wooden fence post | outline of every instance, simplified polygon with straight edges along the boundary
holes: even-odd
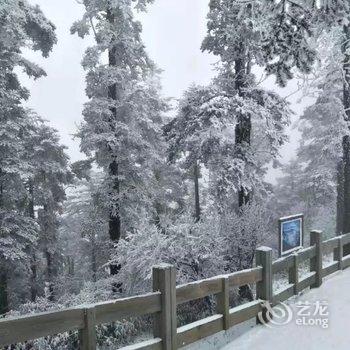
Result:
[[[95,313],[95,309],[93,306],[84,309],[84,328],[80,330],[79,331],[79,335],[80,349],[83,350],[95,350],[96,348],[96,344]]]
[[[172,265],[166,264],[162,264],[157,266],[153,267],[153,291],[161,291],[161,300],[162,308],[161,312],[155,315],[154,324],[154,337],[161,338],[162,340],[162,350],[177,350],[177,326],[176,303],[176,269]]]
[[[262,281],[258,282],[256,286],[256,298],[261,299],[272,304],[273,295],[272,274],[272,249],[267,247],[259,247],[256,250],[255,258],[256,256],[256,266],[262,266],[263,269],[262,274]],[[263,319],[267,322],[271,315],[267,315],[267,309],[264,309],[262,315]],[[260,323],[260,321],[257,317],[257,322]]]
[[[315,282],[314,284],[309,287],[311,288],[317,288],[321,286],[322,284],[322,270],[323,266],[322,261],[323,257],[322,240],[322,235],[323,237],[322,231],[317,231],[315,230],[310,232],[310,246],[314,245],[316,250],[316,254],[315,257],[311,258],[310,261],[310,270],[311,272],[315,272]]]
[[[230,309],[229,302],[229,278],[226,276],[222,278],[222,292],[216,295],[217,307],[217,313],[223,315],[223,324],[224,330],[228,330],[230,327],[230,323],[229,325],[230,320],[229,309]]]
[[[343,265],[342,261],[343,257],[343,241],[342,236],[339,236],[338,239],[338,248],[336,248],[335,259],[336,260],[338,261],[338,269],[341,270],[343,269]]]
[[[293,265],[289,270],[289,282],[290,284],[294,284],[294,295],[297,295],[299,291],[298,288],[299,279],[298,268],[298,255],[299,254],[295,253],[293,255]]]

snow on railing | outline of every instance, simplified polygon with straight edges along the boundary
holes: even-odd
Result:
[[[192,343],[255,317],[261,312],[263,319],[268,319],[268,310],[265,306],[266,301],[273,305],[283,301],[309,287],[316,288],[320,286],[324,277],[338,270],[344,269],[350,266],[350,255],[344,256],[344,251],[350,252],[350,233],[322,242],[322,232],[313,230],[310,234],[310,247],[301,250],[289,256],[272,261],[272,248],[261,247],[256,250],[256,267],[191,283],[176,286],[176,270],[172,265],[163,264],[153,268],[153,292],[148,294],[89,305],[53,312],[49,312],[0,320],[0,347],[65,332],[78,330],[80,349],[91,350],[96,349],[96,325],[107,323],[131,317],[151,314],[154,318],[154,325],[153,330],[154,338],[122,349],[127,350],[145,349],[150,350],[162,349],[173,350]],[[181,327],[177,328],[177,305],[210,296],[214,295],[216,299],[216,314]],[[256,284],[256,300],[231,308],[229,301],[229,295],[230,289],[248,284]],[[273,288],[273,275],[284,270],[288,271],[289,284],[284,288],[274,293]],[[300,280],[299,265],[306,260],[310,260],[310,273]],[[324,254],[333,253],[334,261],[324,267],[322,262]]]

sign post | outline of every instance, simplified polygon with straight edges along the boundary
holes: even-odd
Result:
[[[304,233],[304,225],[303,221],[305,215],[301,214],[291,216],[282,218],[279,219],[279,256],[284,256],[289,254],[303,247]]]

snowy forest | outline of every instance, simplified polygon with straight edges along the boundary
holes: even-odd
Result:
[[[306,232],[319,228],[327,238],[350,231],[350,3],[345,0],[207,0],[207,31],[200,48],[203,53],[215,56],[214,77],[209,85],[190,84],[178,100],[164,94],[161,81],[162,71],[148,53],[138,16],[162,0],[78,0],[84,16],[71,24],[70,35],[89,44],[81,61],[86,83],[86,99],[74,137],[78,140],[82,154],[80,161],[71,161],[59,133],[50,123],[50,115],[40,115],[26,103],[32,93],[22,81],[25,75],[32,79],[53,79],[34,61],[28,58],[28,52],[36,51],[49,61],[56,44],[58,23],[53,23],[32,0],[0,0],[0,316],[6,317],[59,309],[140,294],[151,290],[152,265],[170,263],[176,267],[178,284],[253,267],[255,249],[260,245],[268,245],[278,251],[278,219],[283,216],[304,213]],[[140,333],[147,334],[151,320],[145,316],[98,327],[98,343],[102,349],[127,343]],[[10,349],[75,349],[78,337],[72,332],[17,345]],[[179,323],[193,319],[195,313],[209,313],[213,302],[209,298],[179,308]],[[298,103],[307,98],[313,101],[296,117],[290,98],[279,93],[294,81],[302,95]],[[296,129],[301,136],[296,152],[287,162],[282,158],[280,152]],[[252,300],[254,292],[246,285],[237,290],[234,301]],[[270,171],[278,174],[272,181]],[[172,62],[176,71],[176,57]]]

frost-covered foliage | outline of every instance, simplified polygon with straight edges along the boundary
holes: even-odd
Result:
[[[209,4],[210,8],[208,16],[208,34],[203,43],[202,49],[221,56],[223,64],[243,59],[251,61],[250,65],[257,64],[265,67],[267,74],[275,74],[278,85],[285,86],[288,80],[294,76],[292,71],[294,67],[305,73],[309,73],[315,58],[315,51],[309,46],[308,39],[312,34],[312,25],[311,20],[314,16],[315,9],[313,5],[315,1],[284,0],[256,1],[226,0],[211,0]]]
[[[150,226],[147,221],[135,232],[119,242],[115,255],[116,261],[122,265],[117,278],[124,282],[127,293],[137,293],[144,290],[150,290],[152,266],[165,262],[172,264],[177,268],[178,283],[190,282],[224,273],[240,270],[251,266],[254,255],[255,248],[268,238],[266,229],[269,218],[260,204],[250,204],[243,208],[240,214],[228,213],[224,216],[214,212],[208,212],[201,221],[195,223],[190,215],[183,215],[163,230],[159,229],[155,226]]]
[[[205,87],[195,86],[191,86],[182,99],[179,104],[177,117],[164,127],[169,145],[169,158],[171,161],[184,155],[186,156],[186,161],[190,166],[196,159],[204,164],[208,163],[209,159],[218,154],[224,147],[229,147],[229,143],[234,142],[234,128],[236,123],[235,116],[243,107],[244,100],[238,98],[233,100],[226,96],[218,89],[213,86]]]
[[[2,211],[0,214],[0,258],[3,263],[11,263],[13,264],[19,261],[27,259],[27,248],[31,245],[35,245],[37,238],[38,226],[28,217],[24,217],[13,211]]]
[[[12,288],[12,279],[18,280],[20,276],[29,283],[31,299],[35,300],[38,293],[43,295],[45,282],[51,285],[58,255],[57,244],[57,233],[59,218],[65,196],[65,186],[72,180],[72,175],[68,168],[68,158],[65,152],[65,147],[60,145],[57,131],[49,126],[41,119],[28,111],[26,116],[28,123],[26,130],[22,132],[21,141],[23,149],[22,154],[22,164],[26,165],[19,171],[10,177],[8,181],[2,187],[3,205],[1,209],[0,240],[0,259],[4,265],[4,270],[9,272],[8,281],[10,285],[9,290],[14,294],[19,293],[26,297],[25,293]],[[19,264],[23,264],[22,269],[17,269]]]
[[[1,245],[0,264],[1,268],[0,279],[0,313],[8,309],[7,290],[8,274],[14,261],[26,260],[27,264],[23,271],[28,272],[29,246],[33,246],[38,237],[39,226],[35,224],[32,216],[28,215],[27,208],[27,199],[28,191],[26,186],[29,174],[31,170],[31,165],[26,153],[26,141],[31,138],[32,126],[32,118],[29,111],[22,106],[22,102],[29,97],[29,91],[21,85],[15,69],[23,69],[24,73],[35,79],[45,75],[44,71],[34,63],[26,59],[22,54],[22,49],[30,49],[34,51],[40,51],[44,57],[47,57],[56,41],[54,25],[45,18],[39,7],[30,5],[27,1],[5,0],[0,5],[0,104],[0,215],[1,219],[0,228],[0,239]]]
[[[343,116],[344,112],[342,103],[339,94],[330,94],[327,88],[321,92],[315,104],[307,108],[300,120],[299,129],[302,133],[301,141],[298,153],[298,160],[304,165],[302,174],[301,181],[305,190],[305,195],[310,195],[310,205],[325,205],[336,198],[336,189],[337,167],[338,163],[341,159],[342,147],[342,138],[346,133],[346,126]]]
[[[158,155],[161,148],[160,131],[161,115],[166,109],[166,105],[159,95],[159,83],[155,66],[146,53],[141,38],[141,24],[134,19],[132,9],[134,5],[143,11],[148,1],[84,1],[85,11],[83,19],[73,25],[72,32],[84,37],[91,29],[94,33],[97,44],[87,49],[82,65],[87,73],[87,93],[89,100],[85,105],[83,113],[84,120],[79,132],[82,151],[95,160],[98,166],[105,170],[105,191],[109,194],[108,203],[110,214],[110,237],[117,241],[121,234],[121,224],[125,235],[127,230],[132,228],[140,210],[147,208],[152,212],[152,194],[150,190],[155,180],[154,172],[160,159]]]
[[[71,188],[67,192],[67,198],[62,216],[58,239],[58,243],[61,250],[64,254],[64,258],[61,275],[56,282],[56,287],[59,291],[60,295],[69,293],[73,294],[78,293],[83,287],[85,282],[96,282],[97,280],[107,276],[104,266],[107,262],[109,258],[109,252],[112,246],[108,241],[108,210],[104,204],[106,200],[106,195],[103,191],[103,174],[89,171],[88,175],[88,179],[76,180]]]
[[[220,231],[223,236],[224,243],[223,247],[224,251],[224,256],[226,269],[231,272],[249,268],[253,265],[253,261],[255,256],[255,249],[259,246],[265,244],[271,240],[271,234],[268,229],[271,217],[263,204],[255,202],[253,202],[244,206],[239,213],[239,215],[230,213],[223,215],[220,224]]]
[[[238,207],[247,204],[253,196],[264,190],[263,177],[263,167],[277,156],[279,147],[286,141],[284,131],[289,122],[290,112],[287,103],[276,94],[259,88],[252,73],[252,65],[264,65],[269,74],[271,70],[270,61],[282,55],[276,51],[269,54],[264,46],[267,39],[272,37],[270,31],[274,27],[277,32],[276,22],[272,19],[272,12],[277,14],[279,5],[274,2],[250,2],[219,0],[212,0],[209,5],[210,9],[208,16],[207,35],[202,44],[202,49],[221,57],[218,66],[218,75],[214,81],[214,85],[220,90],[220,94],[226,97],[233,105],[238,104],[240,108],[231,115],[231,123],[235,123],[231,145],[225,149],[213,164],[213,177],[220,204],[227,197],[232,197],[232,189],[238,196]],[[277,45],[274,41],[267,46],[271,49]],[[291,59],[295,59],[296,54],[293,50],[290,54]],[[284,68],[278,68],[276,74],[281,75]],[[285,64],[291,69],[293,64],[286,60]],[[290,49],[300,49],[291,45]],[[287,39],[281,37],[283,43]],[[262,146],[260,150],[256,147]]]
[[[217,206],[220,210],[224,210],[225,205],[232,206],[228,199],[233,198],[242,187],[248,192],[255,191],[256,195],[266,190],[263,180],[266,165],[274,158],[278,156],[279,148],[286,140],[285,129],[289,122],[289,112],[288,104],[274,93],[257,89],[249,91],[245,96],[240,96],[235,90],[230,94],[224,87],[224,82],[219,77],[212,86],[206,87],[193,86],[186,92],[179,105],[177,117],[164,127],[168,148],[169,160],[173,162],[177,159],[184,163],[185,168],[190,169],[196,162],[206,167],[210,173],[210,191]],[[237,144],[236,126],[241,115],[250,116],[253,120],[251,144]]]
[[[57,244],[57,238],[60,215],[62,211],[62,204],[66,197],[65,192],[65,188],[72,180],[73,176],[68,165],[68,157],[66,154],[66,147],[61,145],[57,131],[44,123],[43,121],[37,118],[31,137],[26,142],[26,157],[30,164],[27,181],[28,193],[28,207],[27,211],[29,216],[36,220],[40,227],[39,236],[39,257],[42,256],[45,262],[43,268],[38,261],[34,250],[31,254],[33,275],[32,290],[32,300],[35,300],[37,292],[35,277],[43,273],[46,275],[44,282],[51,293],[50,298],[54,299],[53,281],[58,270],[57,266],[60,254]],[[42,285],[39,289],[43,289]]]
[[[125,240],[121,240],[117,247],[116,258],[122,266],[118,278],[127,282],[127,290],[134,293],[146,289],[150,289],[150,284],[152,275],[151,270],[152,266],[165,262],[173,264],[177,267],[178,273],[177,272],[179,282],[192,281],[215,275],[223,265],[220,260],[222,254],[220,254],[221,242],[219,231],[214,229],[211,231],[214,222],[193,223],[193,219],[189,216],[179,217],[176,223],[171,225],[164,231],[160,230],[154,226],[150,226],[146,223],[140,230],[130,235]]]
[[[275,189],[277,212],[281,215],[287,215],[291,212],[304,212],[307,219],[307,226],[312,227],[315,223],[319,229],[324,229],[330,233],[334,233],[337,201],[337,193],[339,170],[339,165],[342,160],[342,141],[344,136],[348,134],[348,129],[344,117],[345,113],[342,99],[343,95],[342,88],[342,69],[339,58],[341,55],[337,43],[339,36],[339,30],[334,30],[320,36],[314,43],[320,58],[318,64],[314,67],[313,76],[308,83],[306,92],[316,98],[315,103],[305,109],[298,122],[297,126],[301,134],[300,142],[296,158],[282,168],[284,176],[279,179]],[[323,219],[326,215],[328,220]]]

